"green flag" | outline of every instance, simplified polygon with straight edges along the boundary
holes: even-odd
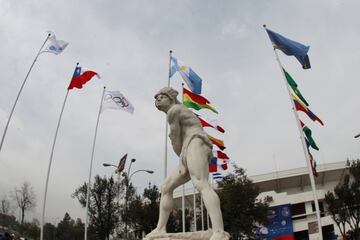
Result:
[[[297,85],[297,84],[287,71],[283,68],[283,70],[285,74],[287,81],[290,86],[299,99],[307,106],[309,106],[309,105],[305,99],[302,95],[300,91],[298,90]]]
[[[314,140],[312,137],[312,133],[310,129],[305,125],[303,127],[303,132],[305,133],[306,137],[306,143],[314,149],[316,150],[320,150],[319,149]]]

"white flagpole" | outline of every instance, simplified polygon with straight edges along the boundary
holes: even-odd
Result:
[[[183,184],[182,187],[182,231],[185,232],[185,184]]]
[[[196,190],[194,186],[193,188],[193,208],[194,214],[193,212],[194,216],[194,232],[198,231],[197,230],[197,226],[196,215]]]
[[[53,158],[54,149],[56,141],[59,128],[62,117],[63,112],[68,95],[69,91],[70,90],[67,90],[63,104],[60,115],[58,121],[53,142],[50,156],[49,161],[46,180],[45,187],[45,189],[43,199],[43,204],[42,213],[40,233],[40,240],[43,240],[44,229],[43,228],[44,224],[45,212],[47,196],[48,185],[50,172]]]
[[[98,125],[99,123],[100,115],[102,108],[103,99],[106,87],[104,86],[102,94],[101,101],[98,114],[96,126],[94,135],[92,151],[91,158],[89,173],[88,183],[87,187],[86,206],[85,226],[84,235],[84,239],[87,240],[87,236],[88,220],[88,212],[90,196],[90,189],[92,170],[93,160],[94,156],[94,152],[97,134]]]
[[[312,169],[311,167],[310,158],[308,153],[304,135],[300,122],[300,120],[297,112],[295,106],[294,102],[292,98],[290,89],[281,63],[278,55],[274,46],[274,51],[278,64],[283,76],[292,106],[293,112],[297,123],[298,129],[300,133],[300,137],[308,169],[308,174],[310,179],[313,195],[315,205],[317,220],[319,234],[319,238],[318,239],[322,240],[322,230],[321,219],[318,200],[315,182]],[[264,27],[266,27],[265,24]]]
[[[184,233],[186,229],[185,228],[185,182],[182,186],[182,229]],[[182,83],[182,90],[184,87],[184,83]],[[182,95],[182,102],[184,101],[183,96],[183,92]],[[171,55],[171,52],[170,53]],[[169,75],[170,77],[170,74]]]
[[[164,163],[164,179],[166,179],[167,175],[167,162],[168,152],[167,154],[168,146],[168,126],[167,119],[165,119],[165,140]],[[169,66],[168,77],[168,81],[167,86],[170,87],[170,82],[171,64],[171,60],[172,50],[170,50],[169,53]]]
[[[67,91],[64,100],[61,110],[57,125],[55,133],[51,150],[51,154],[50,154],[48,167],[46,181],[45,185],[45,189],[43,199],[43,205],[41,222],[40,233],[40,240],[43,240],[44,229],[43,228],[45,219],[45,215],[46,205],[47,195],[48,185],[51,168],[52,163],[53,159],[53,155],[56,142],[59,128],[63,113],[64,109],[67,99],[69,91],[68,89]],[[77,67],[79,63],[77,63],[76,66]]]
[[[14,103],[12,108],[8,119],[4,130],[0,144],[0,153],[1,151],[5,137],[5,135],[6,135],[10,120],[11,120],[14,110],[20,95],[28,77],[38,57],[41,53],[41,51],[44,46],[51,35],[50,33],[49,33],[40,48],[28,71],[22,84],[20,88]]]
[[[203,203],[203,199],[201,195],[201,219],[202,231],[204,231],[204,214]]]

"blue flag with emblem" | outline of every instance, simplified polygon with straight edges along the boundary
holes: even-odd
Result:
[[[311,67],[309,59],[307,53],[310,47],[289,39],[285,37],[266,28],[267,33],[269,37],[275,48],[280,50],[284,53],[289,56],[294,56],[301,64],[304,70],[305,69],[310,69]]]

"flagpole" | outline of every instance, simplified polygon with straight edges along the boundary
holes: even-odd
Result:
[[[38,57],[41,53],[41,51],[44,46],[51,35],[51,33],[49,33],[40,48],[28,71],[22,84],[20,88],[14,103],[13,105],[9,116],[4,130],[0,144],[0,153],[1,151],[5,137],[5,135],[6,135],[10,120],[11,120],[14,110],[20,95],[24,86],[31,71]]]
[[[276,51],[275,46],[273,49],[280,69],[282,73],[285,83],[292,105],[293,112],[296,119],[297,124],[299,132],[300,132],[300,136],[305,157],[308,169],[308,172],[311,184],[313,195],[314,200],[317,219],[318,228],[319,232],[319,239],[322,240],[322,230],[321,219],[318,200],[315,182],[310,162],[310,158],[307,149],[304,134],[301,126],[299,117],[297,112],[295,106],[294,102],[291,96],[291,92],[281,63],[278,55]],[[264,27],[266,27],[265,24]]]
[[[54,137],[50,155],[49,160],[48,168],[47,173],[46,181],[45,185],[45,189],[43,199],[43,205],[41,222],[40,235],[40,240],[43,240],[44,228],[43,230],[45,215],[46,205],[47,195],[48,185],[51,168],[52,163],[53,159],[53,155],[56,142],[59,128],[65,106],[67,99],[69,91],[69,89],[68,89],[65,96],[61,110],[57,125]],[[79,63],[77,63],[76,66],[77,67]]]
[[[196,190],[194,185],[193,187],[193,192],[194,190],[193,195],[193,206],[194,214],[193,212],[194,216],[194,232],[198,231],[197,230],[196,211]]]
[[[45,212],[47,196],[48,185],[50,172],[53,158],[54,149],[57,138],[57,136],[64,109],[66,101],[68,96],[69,90],[67,90],[64,101],[62,107],[60,115],[58,121],[53,142],[50,156],[49,161],[46,180],[45,187],[45,189],[43,199],[43,205],[41,223],[40,240],[43,240],[43,236],[44,230],[43,228],[44,224]]]
[[[168,146],[168,126],[167,119],[165,119],[165,140],[164,163],[164,179],[166,179],[167,175],[167,164],[168,152],[167,154]],[[170,50],[169,53],[169,66],[168,79],[167,86],[170,87],[170,80],[171,66],[171,62],[172,50]]]
[[[90,194],[90,189],[91,179],[93,160],[94,156],[94,152],[97,134],[98,127],[100,116],[101,111],[102,107],[103,99],[106,87],[104,86],[102,94],[101,101],[98,114],[96,126],[94,135],[92,151],[91,158],[89,173],[88,183],[87,187],[86,206],[85,226],[84,235],[84,239],[87,240],[87,236],[88,220],[88,213]]]
[[[201,219],[202,231],[204,231],[204,214],[203,203],[203,199],[201,194],[200,193],[201,199]]]
[[[185,228],[185,182],[182,186],[182,230],[184,233],[186,229]],[[182,94],[182,102],[184,101],[183,92]],[[181,84],[183,90],[184,87],[184,83]],[[171,52],[170,53],[171,55]],[[170,74],[169,75],[170,77]]]
[[[185,184],[183,184],[182,187],[182,232],[185,232]]]

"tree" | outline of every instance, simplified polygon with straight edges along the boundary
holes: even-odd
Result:
[[[182,232],[182,209],[176,209],[171,212],[167,225],[167,231],[170,232]],[[190,231],[190,229],[192,217],[191,211],[187,208],[185,208],[185,230],[186,232]]]
[[[325,196],[325,201],[327,210],[337,225],[343,237],[346,238],[346,223],[350,228],[350,234],[352,235],[352,239],[360,239],[360,231],[359,227],[360,221],[360,159],[353,161],[347,161],[347,167],[348,173],[344,175],[343,181],[339,182],[334,189],[334,192],[328,191]]]
[[[32,187],[29,183],[25,181],[19,188],[16,187],[13,193],[13,198],[16,202],[21,211],[21,225],[23,225],[24,224],[25,212],[30,210],[34,208],[36,205],[36,197],[34,191]]]
[[[263,200],[256,200],[260,192],[258,188],[253,183],[245,174],[245,170],[234,165],[234,173],[227,176],[222,181],[218,183],[219,187],[218,193],[220,198],[224,222],[224,227],[229,232],[233,239],[254,238],[255,222],[266,223],[267,219],[268,204],[271,199],[267,198]]]
[[[69,240],[74,239],[73,236],[73,229],[74,221],[67,212],[66,212],[63,219],[59,223],[57,227],[56,234],[56,238],[60,240],[64,240],[69,239]]]
[[[142,229],[145,233],[149,233],[150,232],[154,229],[156,228],[157,222],[159,215],[159,209],[160,193],[158,187],[155,185],[151,185],[151,183],[149,183],[148,187],[144,189],[143,196],[143,209],[144,217],[142,220]]]
[[[135,236],[141,237],[142,232],[148,233],[152,231],[156,227],[159,214],[159,207],[160,193],[158,187],[149,183],[148,187],[144,189],[143,195],[137,195],[135,190],[132,185],[129,186],[128,201],[128,216],[123,215],[125,220],[127,217],[130,228],[135,232]]]
[[[27,238],[34,239],[38,239],[38,238],[40,234],[39,222],[37,219],[33,219],[33,221],[31,222],[27,222],[20,225],[18,231],[22,235],[26,237]]]
[[[119,190],[118,183],[115,183],[113,177],[110,177],[108,180],[105,175],[103,178],[97,175],[93,185],[90,189],[89,214],[91,228],[95,231],[96,235],[96,239],[105,240],[105,239],[109,240],[110,234],[113,234],[119,220],[118,214],[119,212],[119,204],[117,200],[118,192]],[[83,185],[76,189],[72,196],[73,198],[77,198],[81,205],[84,207],[86,206],[87,184],[88,183],[84,183]]]
[[[49,240],[54,240],[55,238],[56,231],[56,227],[53,224],[49,223],[45,223],[44,226],[44,239]]]
[[[3,198],[1,200],[0,213],[2,214],[9,215],[10,211],[10,202],[6,195],[3,195]]]

